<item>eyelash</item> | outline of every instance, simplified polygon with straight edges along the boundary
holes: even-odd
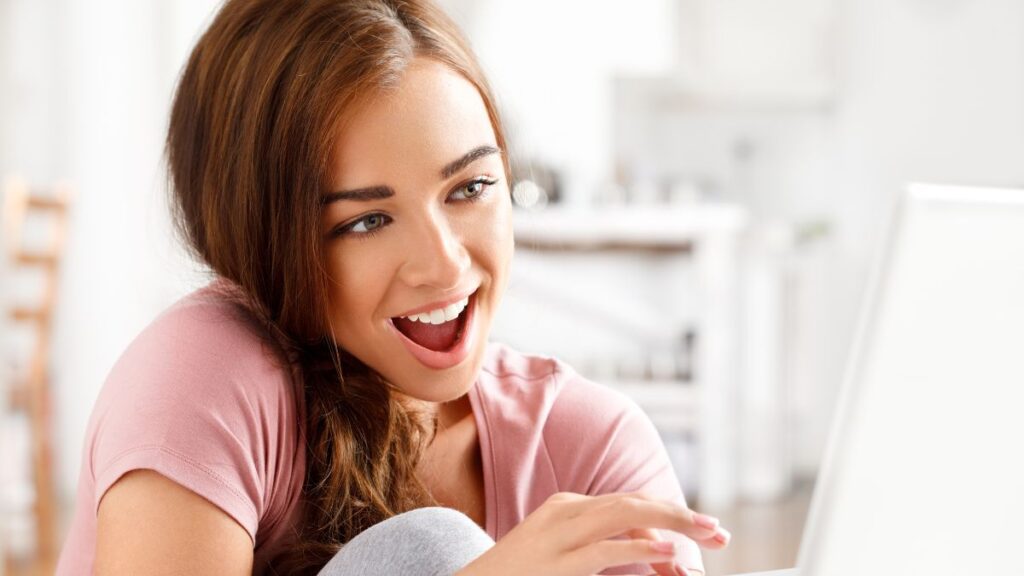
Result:
[[[354,221],[344,224],[332,231],[331,238],[336,238],[344,236],[354,237],[360,240],[364,240],[374,236],[393,220],[386,215],[374,212],[361,217]],[[496,184],[500,181],[495,178],[480,176],[461,185],[451,192],[453,193],[464,190],[475,185],[483,185],[483,189],[479,193],[474,196],[463,199],[462,202],[472,203],[483,199],[489,196],[491,186]],[[386,219],[384,223],[372,229],[365,232],[352,233],[350,230],[360,223],[372,217],[382,217]]]

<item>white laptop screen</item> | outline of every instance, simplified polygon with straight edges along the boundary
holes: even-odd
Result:
[[[822,475],[805,534],[799,563],[802,575],[1024,574],[1024,425],[1024,191],[914,185],[907,194],[890,239],[886,257],[875,278]]]

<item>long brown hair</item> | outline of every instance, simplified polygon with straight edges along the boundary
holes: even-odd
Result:
[[[321,198],[331,184],[334,141],[345,115],[361,102],[396,85],[409,61],[418,55],[442,62],[476,86],[488,110],[499,148],[507,149],[495,102],[480,67],[455,24],[430,0],[228,0],[196,45],[181,76],[172,107],[167,143],[172,199],[178,229],[195,255],[245,294],[243,305],[266,331],[295,376],[297,397],[305,404],[298,424],[306,437],[307,468],[303,490],[303,516],[297,544],[274,561],[275,572],[294,574],[316,573],[345,542],[372,525],[401,512],[435,503],[414,470],[433,433],[408,406],[401,403],[381,376],[333,344],[328,327],[327,281],[320,228]]]

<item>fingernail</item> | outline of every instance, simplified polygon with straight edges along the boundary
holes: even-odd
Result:
[[[723,544],[726,544],[731,539],[731,535],[727,529],[720,527],[718,527],[718,531],[713,538]]]
[[[676,550],[676,543],[673,541],[651,541],[650,544],[650,548],[655,551],[661,553],[669,553],[674,554]]]
[[[689,576],[689,572],[684,568],[681,566],[675,563],[674,567],[676,576]]]
[[[719,524],[719,520],[716,518],[702,514],[694,513],[693,516],[693,521],[697,526],[708,529],[713,529],[717,528]]]

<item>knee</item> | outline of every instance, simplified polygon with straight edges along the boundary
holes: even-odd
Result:
[[[400,514],[372,526],[347,543],[321,574],[374,574],[449,575],[459,570],[494,545],[494,541],[467,516],[456,510],[440,507],[426,507]]]
[[[460,511],[451,508],[441,507],[423,507],[397,515],[381,524],[392,524],[396,530],[410,530],[415,532],[425,528],[427,533],[437,532],[442,527],[445,534],[487,534],[474,521]]]
[[[440,507],[425,507],[397,515],[372,528],[379,528],[401,542],[404,549],[434,556],[465,557],[470,556],[474,558],[495,543],[472,519],[455,509]]]

